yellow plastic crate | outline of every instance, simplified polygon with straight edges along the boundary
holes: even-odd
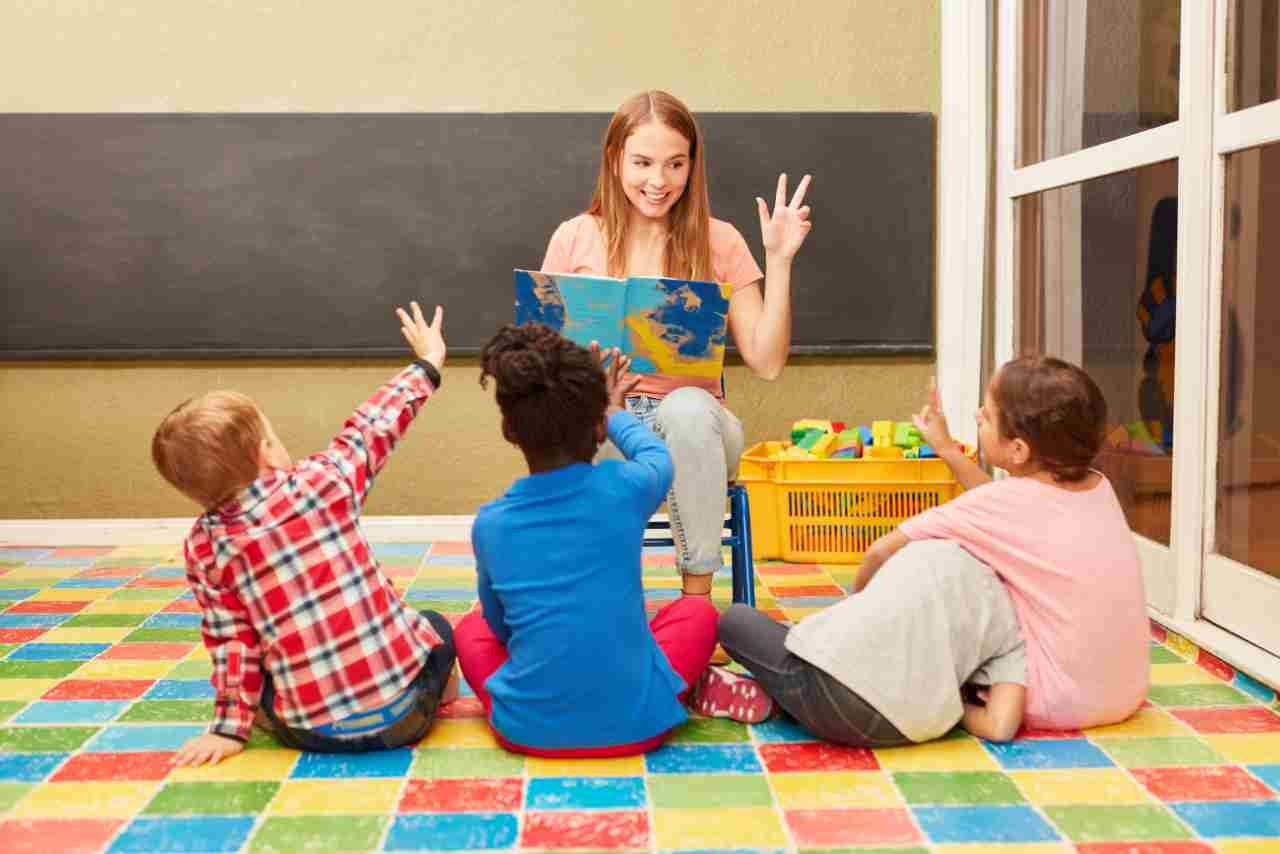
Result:
[[[805,563],[858,563],[874,541],[892,530],[903,520],[948,501],[963,490],[944,461],[934,458],[919,460],[824,459],[804,460],[773,456],[790,443],[764,442],[747,449],[740,462],[738,481],[747,488],[751,517],[753,558]]]

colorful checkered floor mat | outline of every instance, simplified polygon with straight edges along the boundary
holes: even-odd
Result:
[[[1274,692],[1154,625],[1151,652],[1153,683],[1148,706],[1125,724],[1083,732],[1025,733],[1008,745],[989,744],[958,732],[934,744],[891,750],[855,750],[819,743],[786,719],[749,727],[722,720],[693,719],[649,756],[609,760],[550,761],[513,756],[496,747],[471,695],[451,704],[418,748],[350,757],[298,754],[257,733],[248,751],[213,768],[173,769],[172,753],[210,717],[209,663],[198,639],[199,614],[186,590],[177,545],[97,548],[0,547],[0,852],[71,852],[465,850],[937,851],[1280,852],[1280,709]],[[374,550],[410,603],[460,616],[474,601],[474,565],[466,543],[379,544]],[[853,568],[758,564],[759,606],[779,617],[796,619],[844,594]],[[669,553],[646,556],[646,585],[652,607],[679,593]],[[728,602],[728,577],[717,580],[717,601]]]

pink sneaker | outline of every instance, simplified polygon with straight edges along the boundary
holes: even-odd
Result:
[[[774,702],[753,678],[713,666],[707,668],[697,682],[692,695],[691,708],[700,715],[708,717],[730,718],[743,723],[760,723],[772,715],[774,708]]]

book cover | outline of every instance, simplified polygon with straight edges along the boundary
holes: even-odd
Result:
[[[617,347],[632,359],[631,372],[718,379],[722,373],[731,287],[727,284],[656,277],[616,278],[515,270],[516,322],[540,321],[585,347],[596,340],[602,348]]]

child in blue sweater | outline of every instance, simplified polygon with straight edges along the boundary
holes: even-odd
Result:
[[[601,757],[640,754],[660,745],[667,732],[687,719],[684,702],[708,664],[715,646],[718,615],[707,597],[686,596],[669,603],[647,620],[642,582],[641,551],[645,525],[672,486],[673,466],[664,443],[624,408],[623,398],[637,380],[624,377],[629,360],[614,351],[601,354],[578,346],[547,326],[533,323],[506,326],[483,348],[481,384],[494,378],[504,438],[521,448],[530,473],[480,510],[472,529],[480,603],[455,628],[455,642],[461,669],[484,706],[499,743],[512,751],[547,757]],[[591,461],[607,437],[620,449],[626,460]]]

